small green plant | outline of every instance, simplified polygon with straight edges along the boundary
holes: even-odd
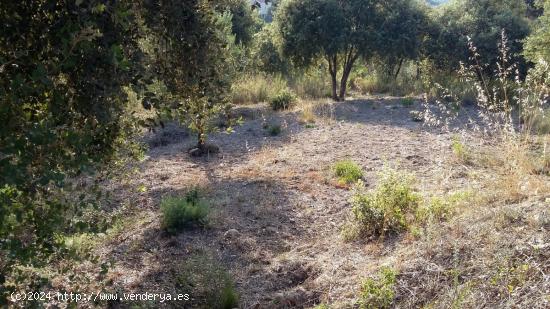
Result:
[[[343,161],[336,162],[333,167],[334,174],[339,178],[339,182],[346,184],[351,184],[356,182],[363,177],[363,172],[360,166],[354,162],[350,160],[341,160]]]
[[[402,106],[408,108],[413,106],[415,101],[414,102],[414,98],[410,97],[405,97],[407,98],[403,98],[401,101]]]
[[[204,225],[209,211],[208,206],[199,198],[199,194],[197,190],[192,190],[184,197],[166,197],[161,201],[162,221],[162,226],[168,233],[175,233],[180,230],[195,225]]]
[[[401,173],[389,168],[386,168],[380,175],[380,181],[376,189],[370,192],[364,193],[364,186],[360,181],[357,186],[356,192],[351,201],[352,205],[352,219],[344,228],[343,235],[346,240],[351,240],[360,237],[377,236],[383,236],[388,232],[398,232],[409,227],[410,219],[414,214],[421,200],[419,195],[415,191],[412,186],[413,180],[411,176]]]
[[[395,287],[397,272],[387,267],[383,267],[379,272],[377,278],[370,278],[365,280],[362,285],[359,300],[359,308],[364,309],[381,309],[390,308],[395,298]]]
[[[278,124],[271,124],[273,125],[269,125],[265,128],[270,136],[275,136],[279,135],[282,131],[281,126]]]
[[[452,150],[455,155],[461,162],[465,163],[469,161],[471,157],[467,148],[460,140],[461,139],[457,136],[453,136],[452,138],[451,145]]]
[[[178,275],[177,281],[184,291],[188,291],[198,303],[206,308],[211,308],[230,309],[238,307],[239,297],[235,289],[235,285],[230,275],[210,254],[202,253],[196,253],[189,258],[182,266]]]
[[[282,90],[274,96],[271,100],[271,106],[273,110],[285,110],[291,108],[296,102],[296,97],[294,93],[287,89],[283,89],[285,90]]]

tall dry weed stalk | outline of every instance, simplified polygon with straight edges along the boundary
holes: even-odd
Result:
[[[550,139],[547,132],[541,132],[541,127],[546,127],[550,122],[548,110],[548,87],[550,79],[550,69],[547,63],[541,62],[523,79],[516,63],[512,62],[507,34],[502,30],[498,59],[493,72],[489,71],[489,64],[482,63],[480,54],[470,38],[468,44],[471,55],[467,64],[461,62],[459,73],[464,82],[468,83],[475,91],[477,104],[474,110],[460,107],[460,101],[454,93],[437,84],[443,94],[431,105],[426,96],[423,115],[426,125],[439,126],[450,131],[462,131],[462,136],[467,136],[472,132],[477,133],[491,147],[486,149],[477,149],[477,156],[480,162],[492,162],[486,165],[496,174],[488,176],[492,195],[501,195],[509,201],[518,201],[533,194],[550,193],[550,185],[541,178],[550,175],[550,157],[547,151]],[[456,126],[452,130],[451,123],[462,115],[466,115],[466,126]]]

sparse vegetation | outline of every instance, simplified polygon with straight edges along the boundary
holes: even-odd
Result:
[[[335,163],[332,168],[335,175],[341,183],[346,184],[352,184],[360,180],[363,176],[363,172],[361,167],[356,163],[351,160],[343,160]]]
[[[186,259],[182,266],[178,271],[177,280],[181,290],[189,294],[193,297],[195,305],[201,305],[209,308],[232,309],[238,307],[239,297],[235,289],[234,283],[229,273],[223,269],[221,265],[210,255],[206,253],[196,253]]]
[[[199,198],[198,191],[192,190],[183,197],[178,197],[172,196],[166,197],[161,201],[160,206],[162,213],[162,226],[168,233],[175,233],[183,229],[196,225],[204,225],[209,211],[207,204]]]
[[[427,0],[345,0],[193,0],[179,1],[28,0],[0,2],[1,33],[0,38],[0,307],[71,307],[202,308],[269,307],[302,308],[549,308],[550,152],[550,0]],[[48,297],[57,291],[83,295],[116,294],[119,300],[101,299],[86,303]],[[149,293],[190,294],[185,302],[150,300]],[[128,302],[119,298],[131,293],[148,299]],[[384,163],[403,167],[399,170],[384,168]],[[201,188],[182,195],[181,188]]]

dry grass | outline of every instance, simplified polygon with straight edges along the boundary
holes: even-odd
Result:
[[[334,102],[328,98],[323,100],[300,100],[297,105],[295,109],[299,114],[299,118],[298,119],[301,124],[313,124],[317,123],[322,124],[332,124],[335,122],[334,107]]]

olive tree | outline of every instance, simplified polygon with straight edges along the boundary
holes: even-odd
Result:
[[[163,1],[161,5],[153,5],[147,11],[147,22],[149,37],[160,38],[159,47],[149,52],[154,68],[154,75],[165,84],[170,94],[168,101],[157,100],[154,93],[146,93],[145,102],[149,102],[159,110],[168,110],[182,122],[188,125],[197,135],[197,154],[208,152],[206,145],[206,134],[215,129],[211,124],[212,118],[221,113],[228,102],[228,96],[235,69],[234,59],[235,37],[232,33],[232,16],[229,11],[221,12],[214,1],[196,0],[181,2],[183,1]]]
[[[297,0],[283,2],[279,8],[275,19],[282,39],[282,50],[284,55],[291,58],[297,66],[305,67],[320,59],[327,62],[331,79],[333,100],[345,100],[347,84],[348,79],[354,64],[359,57],[366,56],[372,53],[375,47],[377,23],[379,19],[377,15],[380,5],[379,1],[369,0],[340,1],[334,0]],[[338,75],[341,70],[340,82],[338,84]]]

